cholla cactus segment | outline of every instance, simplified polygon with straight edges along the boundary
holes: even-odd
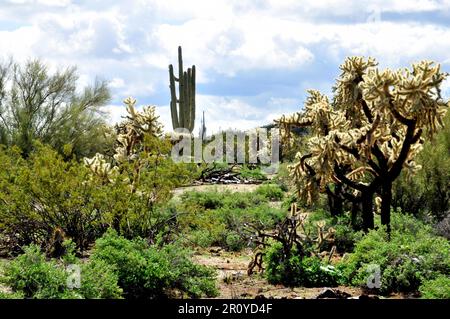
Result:
[[[94,174],[106,181],[113,182],[117,176],[118,172],[118,168],[115,166],[113,166],[105,160],[104,155],[98,153],[92,158],[84,158],[84,163],[92,172]]]

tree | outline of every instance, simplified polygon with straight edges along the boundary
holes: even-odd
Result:
[[[378,201],[381,202],[381,221],[390,231],[390,209],[392,198],[392,184],[403,170],[412,175],[420,168],[414,161],[426,138],[431,138],[443,124],[442,119],[450,102],[442,100],[440,86],[448,74],[440,72],[440,66],[428,61],[413,64],[412,69],[401,69],[396,71],[378,69],[375,60],[371,58],[351,57],[346,60],[340,68],[342,72],[334,88],[334,96],[332,102],[318,91],[310,91],[305,106],[305,110],[288,117],[284,116],[277,121],[285,138],[289,138],[292,127],[309,127],[311,134],[307,142],[307,151],[303,154],[297,154],[297,160],[291,168],[299,194],[311,202],[321,193],[325,193],[337,200],[350,201],[357,212],[363,213],[363,228],[367,230],[374,227],[374,196],[379,195]]]
[[[86,156],[103,150],[108,141],[104,134],[107,130],[100,109],[111,98],[106,82],[98,81],[92,86],[86,87],[82,93],[77,92],[76,83],[78,78],[75,67],[65,69],[51,74],[45,64],[38,60],[32,60],[21,66],[13,61],[0,65],[0,144],[15,145],[19,147],[25,157],[29,155],[33,147],[33,140],[37,139],[68,155]]]
[[[450,212],[450,112],[448,112],[444,119],[444,123],[445,127],[435,136],[431,142],[424,145],[424,149],[419,155],[417,161],[422,167],[418,174],[411,178],[402,173],[400,177],[394,184],[393,206],[401,208],[404,211],[416,215],[420,215],[426,213],[430,215],[438,221],[444,219]]]

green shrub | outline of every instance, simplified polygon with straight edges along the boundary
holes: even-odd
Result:
[[[245,165],[240,169],[239,174],[242,179],[253,181],[262,181],[267,180],[267,176],[263,173],[259,167],[254,167],[256,168],[245,166]]]
[[[75,290],[86,299],[118,299],[122,298],[122,290],[118,284],[118,277],[114,267],[101,260],[94,260],[89,261],[88,263],[82,264],[81,268],[80,279],[81,287]]]
[[[242,250],[245,246],[245,240],[244,242],[242,238],[237,232],[231,231],[227,234],[225,241],[227,249],[233,251],[238,251]]]
[[[444,238],[434,235],[431,226],[427,225],[411,216],[397,213],[393,213],[391,239],[389,240],[384,228],[380,224],[377,230],[372,230],[355,245],[354,253],[343,260],[341,268],[344,272],[347,282],[354,285],[362,286],[366,285],[368,265],[379,265],[381,272],[381,284],[380,291],[386,294],[392,292],[416,292],[423,281],[434,279],[441,275],[450,275],[450,243]]]
[[[422,298],[431,299],[450,299],[450,277],[441,275],[432,280],[428,280],[423,282],[419,289]]]
[[[173,244],[161,247],[149,246],[143,239],[128,240],[118,235],[115,231],[110,230],[101,238],[97,240],[92,256],[93,260],[101,260],[114,267],[118,277],[120,286],[122,287],[127,298],[158,298],[166,296],[176,289],[192,297],[213,296],[217,293],[215,286],[214,273],[211,269],[192,263],[189,252]]]
[[[281,163],[279,166],[277,173],[273,179],[272,178],[272,182],[276,183],[281,189],[282,191],[287,192],[290,188],[292,185],[292,180],[288,167],[288,163]]]
[[[90,261],[81,265],[80,270],[80,288],[75,287],[71,288],[68,286],[69,272],[66,271],[64,264],[56,262],[56,260],[46,260],[45,254],[42,253],[39,247],[35,245],[32,245],[24,248],[24,253],[16,258],[5,266],[1,280],[5,284],[12,289],[13,293],[4,296],[13,298],[18,297],[44,299],[89,298],[121,298],[122,291],[118,286],[118,280],[116,275],[111,266],[101,261]],[[80,262],[73,255],[69,258],[62,258],[66,262],[74,262],[74,266]]]
[[[74,298],[79,297],[67,288],[67,279],[68,275],[63,268],[59,266],[53,261],[46,261],[45,255],[41,252],[39,247],[34,245],[24,248],[24,253],[6,265],[5,264],[1,281],[8,286],[15,292],[22,293],[25,298],[43,298],[47,299]]]
[[[283,250],[282,244],[277,242],[273,244],[266,250],[266,254],[264,258],[266,265],[266,276],[269,282],[273,284],[283,284],[287,286],[303,286],[308,287],[337,286],[341,279],[341,272],[333,266],[323,262],[317,257],[301,257],[296,248],[292,248],[290,256],[285,256]]]
[[[244,229],[247,224],[257,223],[268,229],[272,227],[284,217],[286,213],[279,209],[274,208],[269,205],[267,198],[255,192],[245,193],[237,193],[225,192],[221,193],[217,192],[188,192],[183,194],[181,200],[178,210],[184,213],[179,215],[178,222],[185,241],[202,247],[206,247],[214,245],[223,247],[223,248],[236,251],[241,249],[247,245],[248,239],[244,233]]]
[[[133,163],[124,163],[121,167],[121,172],[113,182],[107,182],[94,174],[83,164],[75,160],[65,161],[63,157],[50,148],[37,143],[35,149],[26,160],[21,157],[17,149],[0,150],[0,224],[1,239],[7,244],[9,249],[19,251],[20,247],[34,243],[46,248],[56,229],[60,229],[75,242],[78,249],[87,249],[108,227],[112,227],[128,238],[138,236],[154,239],[161,233],[170,232],[171,222],[175,220],[173,211],[164,207],[171,195],[171,189],[182,182],[185,170],[182,166],[174,163],[169,159],[162,158],[155,164],[154,156],[142,153],[138,155],[147,159],[145,168],[139,174],[139,182],[133,183],[134,187],[140,186],[137,192],[130,192],[130,179]]]
[[[257,188],[256,193],[261,195],[265,198],[271,201],[280,201],[284,198],[284,193],[280,186],[279,186],[275,184],[263,184]]]
[[[4,292],[0,291],[0,300],[3,299],[22,299],[24,298],[23,294],[19,293],[11,292]]]

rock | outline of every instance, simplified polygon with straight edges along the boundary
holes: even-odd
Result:
[[[325,288],[314,298],[317,299],[323,299],[327,298],[340,299],[346,299],[350,297],[351,297],[351,295],[345,292],[341,291],[337,289]]]

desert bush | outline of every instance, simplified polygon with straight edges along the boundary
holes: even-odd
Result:
[[[23,294],[19,293],[11,292],[6,292],[0,291],[0,300],[3,299],[22,299],[24,298]]]
[[[450,299],[450,277],[441,275],[431,280],[427,280],[423,282],[419,289],[422,298],[431,299]]]
[[[74,292],[67,289],[67,273],[54,261],[47,261],[44,254],[41,252],[39,246],[32,245],[24,248],[24,253],[3,267],[4,268],[1,281],[13,290],[13,292],[20,293],[26,298],[43,298],[48,299],[75,298],[79,297]]]
[[[450,211],[447,215],[447,216],[437,223],[436,223],[435,227],[434,227],[437,233],[437,234],[450,240]]]
[[[0,281],[12,289],[12,298],[16,297],[44,299],[73,299],[86,298],[90,299],[97,298],[121,298],[122,292],[118,285],[118,279],[113,269],[113,267],[101,261],[90,261],[81,264],[79,260],[72,256],[69,258],[64,259],[64,264],[55,259],[47,260],[44,253],[40,250],[39,246],[31,245],[24,248],[24,254],[17,257],[5,266]],[[66,271],[65,267],[68,262],[80,265],[80,287],[68,287],[69,272]]]
[[[272,182],[276,183],[284,192],[287,192],[292,186],[292,182],[290,174],[288,167],[288,163],[281,163],[278,168],[276,175],[272,178]]]
[[[351,217],[349,213],[345,213],[339,216],[332,216],[331,213],[323,209],[318,209],[310,213],[310,214],[305,223],[305,230],[312,232],[316,229],[317,222],[323,221],[328,227],[332,227],[334,230],[334,240],[332,244],[336,246],[338,252],[343,253],[352,251],[356,242],[360,240],[363,236],[363,231],[355,231],[351,221]],[[330,247],[326,247],[329,249]]]
[[[262,181],[267,180],[267,179],[266,175],[262,172],[260,167],[250,167],[246,165],[245,165],[240,169],[239,173],[240,177],[245,180],[256,181]]]
[[[347,281],[352,284],[362,286],[366,285],[369,265],[379,265],[381,272],[381,283],[380,292],[387,294],[391,292],[416,292],[420,286],[422,282],[433,279],[441,275],[450,275],[450,243],[444,238],[434,235],[432,227],[408,215],[395,213],[392,220],[392,233],[389,241],[385,228],[380,226],[377,230],[372,230],[355,245],[354,252],[344,259],[342,266]]]
[[[75,290],[84,298],[89,299],[122,299],[123,290],[119,287],[117,274],[114,267],[101,260],[91,260],[81,265],[81,287]]]
[[[280,186],[279,186],[275,184],[263,184],[257,188],[256,193],[261,195],[265,198],[271,201],[280,201],[284,198],[284,193]]]
[[[0,171],[0,200],[2,204],[0,211],[0,229],[8,237],[10,244],[17,248],[32,243],[36,243],[44,246],[51,242],[52,235],[57,228],[61,228],[80,248],[84,248],[98,236],[102,233],[102,217],[106,210],[108,202],[108,191],[97,181],[88,182],[90,171],[74,160],[67,162],[51,148],[36,143],[36,149],[29,157],[27,161],[19,160],[11,151],[0,156],[5,161],[1,165],[10,164],[7,171]]]
[[[261,227],[269,229],[282,219],[285,214],[282,210],[273,208],[269,206],[267,198],[255,192],[248,193],[214,192],[186,192],[181,197],[181,203],[178,209],[181,213],[178,218],[178,222],[186,240],[192,244],[204,247],[215,245],[223,247],[229,250],[237,251],[243,248],[249,244],[249,240],[247,235],[244,230],[246,224],[259,223]]]
[[[26,160],[22,159],[18,149],[12,148],[0,152],[0,218],[0,230],[4,242],[8,244],[10,250],[20,251],[20,247],[34,243],[38,244],[47,249],[52,244],[54,232],[58,229],[74,241],[79,249],[87,249],[108,227],[112,227],[128,238],[140,236],[153,240],[160,234],[170,234],[176,220],[176,212],[166,205],[171,196],[171,190],[185,181],[185,167],[181,164],[174,163],[171,159],[163,155],[155,156],[154,151],[145,150],[136,155],[140,171],[135,172],[136,162],[131,161],[121,164],[107,182],[104,177],[92,173],[91,169],[75,160],[66,161],[63,157],[49,147],[36,142],[35,149]],[[144,145],[149,148],[164,150],[170,149],[168,142],[152,137],[145,140]],[[110,165],[105,162],[101,165]]]
[[[264,260],[266,264],[266,276],[269,282],[273,284],[283,284],[289,286],[301,286],[310,287],[337,286],[340,280],[341,274],[335,267],[324,262],[320,258],[313,256],[301,256],[294,246],[291,252],[290,256],[285,256],[282,244],[277,242],[268,247]]]
[[[216,292],[214,277],[214,272],[209,268],[195,264],[191,261],[189,252],[174,244],[166,245],[162,247],[150,246],[142,239],[127,240],[111,229],[101,238],[97,240],[92,256],[92,260],[100,260],[114,266],[119,280],[119,284],[123,289],[126,298],[160,298],[168,295],[176,289],[191,297],[214,296]]]

